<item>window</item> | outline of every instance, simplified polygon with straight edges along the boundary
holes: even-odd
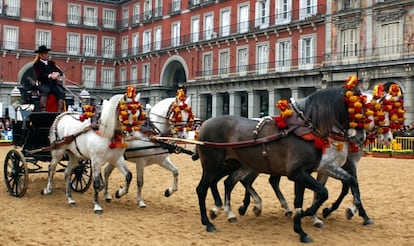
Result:
[[[21,8],[20,4],[20,0],[5,0],[4,5],[4,6],[7,6],[7,8],[5,7],[5,14],[8,16],[20,16],[20,8]]]
[[[191,20],[191,42],[197,42],[199,41],[200,23],[199,17],[197,16],[198,17],[193,17]]]
[[[172,0],[172,10],[173,12],[177,12],[181,10],[181,0]]]
[[[241,4],[243,5],[239,5],[238,12],[238,32],[240,33],[244,33],[248,32],[249,28],[249,5],[245,4]]]
[[[172,30],[171,45],[174,47],[176,47],[180,45],[180,22],[177,22],[172,24]]]
[[[138,84],[138,68],[135,64],[134,66],[131,66],[130,75],[131,84]]]
[[[227,77],[230,71],[229,70],[230,63],[229,60],[229,50],[227,49],[219,52],[219,74],[223,77]]]
[[[213,14],[209,13],[204,16],[204,39],[206,40],[210,40],[211,38],[215,38],[213,32]]]
[[[51,0],[38,0],[37,9],[37,19],[47,21],[51,21],[52,19],[52,4]]]
[[[154,50],[160,50],[161,48],[162,36],[161,27],[156,27],[154,31]]]
[[[151,50],[151,30],[146,30],[145,32],[144,30],[143,37],[143,51],[144,53],[152,51]]]
[[[143,64],[142,73],[143,78],[142,76],[142,78],[145,85],[149,85],[150,83],[150,64],[146,63],[147,64]]]
[[[122,27],[128,27],[129,25],[129,8],[123,8],[122,11]]]
[[[19,31],[18,27],[8,26],[4,26],[4,34],[3,45],[5,49],[10,50],[14,50],[18,49],[18,43]]]
[[[299,16],[300,20],[303,20],[307,18],[308,17],[316,15],[317,11],[317,0],[300,0],[299,12]]]
[[[212,63],[212,53],[210,52],[208,53],[204,53],[203,56],[203,75],[205,78],[206,79],[210,79],[212,74],[212,68],[213,70]]]
[[[80,53],[80,34],[74,33],[67,33],[67,43],[66,41],[67,53],[70,55],[79,55]]]
[[[230,34],[230,24],[231,18],[230,13],[230,9],[222,9],[220,13],[220,36],[222,37],[231,35]]]
[[[97,26],[97,20],[98,22],[97,15],[97,8],[91,7],[86,6],[84,16],[85,14],[84,21],[84,25],[86,26],[90,26],[94,27]]]
[[[359,8],[359,0],[341,0],[339,1],[343,3],[342,4],[340,3],[339,2],[341,10],[343,10]]]
[[[155,17],[162,17],[162,13],[163,1],[161,0],[155,0],[154,3],[155,1],[154,16]]]
[[[299,46],[299,52],[298,56],[299,64],[299,69],[311,69],[314,67],[315,53],[315,39],[312,37],[306,37],[308,38],[299,39],[298,48]]]
[[[139,3],[135,4],[134,3],[133,10],[133,24],[138,24],[140,21],[140,7]]]
[[[51,46],[51,31],[49,30],[38,30],[40,29],[36,30],[36,47],[40,46],[41,45],[45,45],[45,46],[50,48]]]
[[[68,9],[68,14],[67,18],[68,24],[80,25],[80,18],[81,16],[80,11],[80,7],[79,5],[69,4]]]
[[[104,68],[106,67],[102,68],[102,88],[107,89],[112,89],[115,81],[115,72],[114,68]]]
[[[278,72],[285,72],[290,71],[291,63],[291,41],[289,40],[280,40],[276,45],[276,59],[275,70]]]
[[[292,0],[281,0],[276,2],[276,23],[277,25],[281,25],[286,24],[291,22],[292,6]]]
[[[389,58],[391,56],[396,57],[394,56],[398,56],[401,51],[401,46],[400,48],[402,41],[401,39],[402,35],[402,27],[401,27],[399,22],[392,22],[394,23],[390,23],[382,24],[380,30],[380,45],[381,55],[388,55],[385,57]]]
[[[116,19],[115,14],[115,10],[109,9],[104,9],[103,12],[103,27],[106,28],[114,29],[116,27],[115,22]]]
[[[83,52],[85,56],[96,56],[96,52],[97,40],[96,36],[90,35],[84,35],[83,40],[84,38],[83,47]]]
[[[256,7],[255,11],[256,11],[255,27],[264,28],[270,27],[269,26],[270,17],[269,14],[270,14],[269,3],[270,0],[262,0],[256,2]]]
[[[238,73],[240,76],[244,76],[247,75],[248,67],[248,49],[243,47],[244,48],[238,48],[237,53],[237,69]]]
[[[123,86],[127,84],[127,69],[123,67],[123,68],[120,69],[120,85]]]
[[[121,49],[122,57],[127,57],[128,55],[128,36],[123,36],[122,38]]]
[[[90,66],[83,66],[82,69],[82,79],[83,85],[87,88],[95,88],[96,74],[96,67]]]
[[[358,34],[357,29],[349,29],[347,30],[343,30],[341,33],[341,41],[342,47],[341,51],[342,55],[342,58],[346,58],[357,57],[358,53],[358,41],[359,37]]]
[[[152,1],[150,0],[144,0],[144,20],[150,20],[152,17]]]
[[[268,68],[269,54],[269,49],[268,44],[258,44],[256,50],[257,48],[256,55],[256,69],[258,74],[263,74],[267,73]]]
[[[134,33],[132,36],[132,45],[131,49],[132,55],[138,55],[139,51],[139,33]]]
[[[115,38],[113,37],[107,37],[103,36],[102,39],[102,56],[105,58],[114,58],[115,56]]]

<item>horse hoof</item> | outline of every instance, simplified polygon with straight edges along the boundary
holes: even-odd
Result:
[[[305,243],[309,243],[313,242],[313,240],[310,236],[306,235],[307,236],[301,237],[301,242]]]
[[[69,207],[76,207],[76,203],[69,203]]]
[[[257,218],[258,217],[261,215],[262,210],[256,207],[255,208],[254,206],[253,211]]]
[[[363,224],[364,226],[367,225],[372,225],[375,223],[370,219],[366,219],[368,220],[364,220]]]
[[[216,233],[217,231],[214,225],[210,225],[212,226],[207,226],[206,230],[208,231],[206,232],[212,233]]]
[[[103,214],[103,210],[95,210],[95,214],[98,215],[102,215]]]
[[[210,218],[213,219],[217,218],[217,214],[212,210],[211,209],[209,215],[210,213]]]
[[[348,220],[353,219],[351,218],[355,215],[354,214],[351,209],[347,208],[349,209],[346,209],[346,217]]]
[[[229,223],[236,223],[237,222],[237,218],[235,217],[231,217],[233,218],[229,218],[227,219]]]
[[[165,191],[165,197],[170,197],[171,194],[170,193],[168,189]]]
[[[325,208],[324,210],[323,208],[323,217],[326,218],[331,214],[329,213],[331,213],[329,208]]]
[[[238,210],[239,214],[239,215],[244,216],[246,213],[246,208],[242,206],[240,206]]]
[[[315,223],[313,225],[314,227],[322,229],[324,226],[324,224],[320,222]]]
[[[112,199],[108,198],[104,200],[106,201],[104,202],[111,203]]]
[[[285,212],[285,217],[292,217],[293,214],[292,211],[289,211]]]
[[[140,205],[139,208],[146,208],[148,206],[144,205]]]

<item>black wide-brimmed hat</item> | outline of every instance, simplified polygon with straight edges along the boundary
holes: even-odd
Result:
[[[40,45],[38,49],[33,52],[38,53],[44,53],[52,50],[48,48],[44,45]]]

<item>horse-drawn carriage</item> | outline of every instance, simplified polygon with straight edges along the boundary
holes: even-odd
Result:
[[[14,148],[9,151],[5,157],[4,166],[4,178],[6,186],[10,195],[18,197],[24,196],[28,186],[28,177],[30,173],[43,173],[48,172],[47,164],[51,161],[51,154],[47,147],[50,145],[48,137],[50,128],[59,113],[55,112],[43,112],[19,111],[22,116],[22,120],[12,120],[13,132],[13,142]],[[72,189],[77,192],[83,192],[87,190],[91,183],[91,169],[89,160],[81,160],[76,168],[72,171]],[[69,157],[65,156],[59,163],[61,167],[56,171],[63,172],[66,166],[67,161],[69,161]]]

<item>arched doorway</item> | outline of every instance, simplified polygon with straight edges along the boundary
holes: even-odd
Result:
[[[185,61],[179,56],[171,56],[166,62],[161,74],[161,85],[170,88],[172,88],[167,91],[167,97],[171,97],[175,96],[176,92],[179,87],[185,86],[187,79],[188,70]]]

